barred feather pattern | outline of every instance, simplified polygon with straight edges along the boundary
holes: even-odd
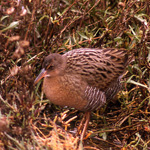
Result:
[[[100,91],[100,90],[95,87],[96,88],[90,87],[88,85],[87,89],[86,87],[85,96],[88,101],[87,105],[84,107],[84,111],[89,111],[96,110],[98,109],[106,103],[106,99],[105,92]]]
[[[106,95],[107,102],[113,99],[116,94],[120,91],[122,86],[121,83],[121,77],[123,76],[120,76],[117,80],[110,85],[105,91],[105,95]]]
[[[87,105],[84,107],[84,111],[90,111],[97,110],[101,107],[107,102],[111,101],[114,97],[120,90],[121,88],[121,84],[120,79],[121,81],[121,76],[116,80],[118,81],[113,82],[105,91],[105,92],[100,91],[100,90],[95,87],[96,88],[90,87],[88,86],[85,92],[85,96],[88,101]]]

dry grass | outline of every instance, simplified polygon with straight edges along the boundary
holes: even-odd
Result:
[[[19,1],[13,0],[2,0],[0,3],[0,92],[0,149],[62,149],[66,150],[75,149],[102,149],[106,150],[110,148],[126,150],[127,149],[150,149],[150,121],[149,117],[150,107],[150,41],[149,20],[150,12],[149,1],[145,0],[136,0],[126,1],[110,0],[78,1],[64,0],[60,1],[30,0],[23,0]],[[110,103],[104,108],[92,114],[87,137],[83,143],[79,142],[79,138],[75,133],[78,125],[82,117],[82,113],[71,108],[68,113],[66,108],[61,108],[50,103],[42,93],[41,81],[36,87],[33,84],[35,77],[39,73],[44,56],[52,52],[62,53],[80,47],[97,47],[101,48],[106,47],[126,48],[130,55],[134,55],[134,59],[128,67],[124,77],[124,88],[118,95],[115,101]]]

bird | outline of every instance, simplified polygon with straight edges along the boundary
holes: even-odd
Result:
[[[128,64],[128,54],[126,49],[120,48],[121,49],[113,48],[81,48],[75,49],[69,51],[62,55],[57,53],[52,53],[45,57],[42,67],[43,68],[40,73],[37,77],[34,82],[36,84],[44,77],[43,86],[43,90],[47,98],[53,103],[60,106],[65,106],[72,107],[78,110],[85,112],[84,116],[81,122],[80,127],[82,126],[83,128],[80,139],[83,140],[85,134],[89,123],[90,117],[91,112],[99,109],[114,98],[115,95],[120,91],[121,87],[121,79],[125,70],[125,69]]]

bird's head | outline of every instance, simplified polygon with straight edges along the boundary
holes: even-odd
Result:
[[[37,84],[42,78],[47,77],[54,77],[60,75],[62,75],[65,69],[66,65],[66,58],[62,55],[55,53],[53,54],[51,54],[45,57],[42,67],[43,68],[40,73],[35,80],[34,83]]]

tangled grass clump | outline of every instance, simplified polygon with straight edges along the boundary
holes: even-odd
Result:
[[[150,139],[149,135],[150,129],[149,119],[150,109],[149,105],[150,97],[150,41],[149,18],[150,12],[149,1],[143,0],[138,1],[134,0],[129,1],[109,0],[80,1],[74,0],[51,1],[25,0],[20,1],[12,0],[7,1],[3,0],[0,3],[0,95],[0,149],[57,149],[58,146],[61,149],[108,149],[111,147],[113,149],[150,149]],[[89,129],[87,136],[84,143],[80,143],[78,136],[72,133],[76,128],[83,113],[72,109],[66,114],[66,108],[61,108],[50,103],[45,97],[42,92],[41,82],[35,87],[33,83],[36,76],[39,73],[44,56],[54,52],[62,54],[72,49],[82,47],[87,47],[102,48],[107,47],[126,48],[131,56],[134,58],[128,67],[124,77],[124,87],[119,93],[115,101],[106,106],[107,109],[103,109],[92,113]],[[62,117],[61,112],[65,112]]]

